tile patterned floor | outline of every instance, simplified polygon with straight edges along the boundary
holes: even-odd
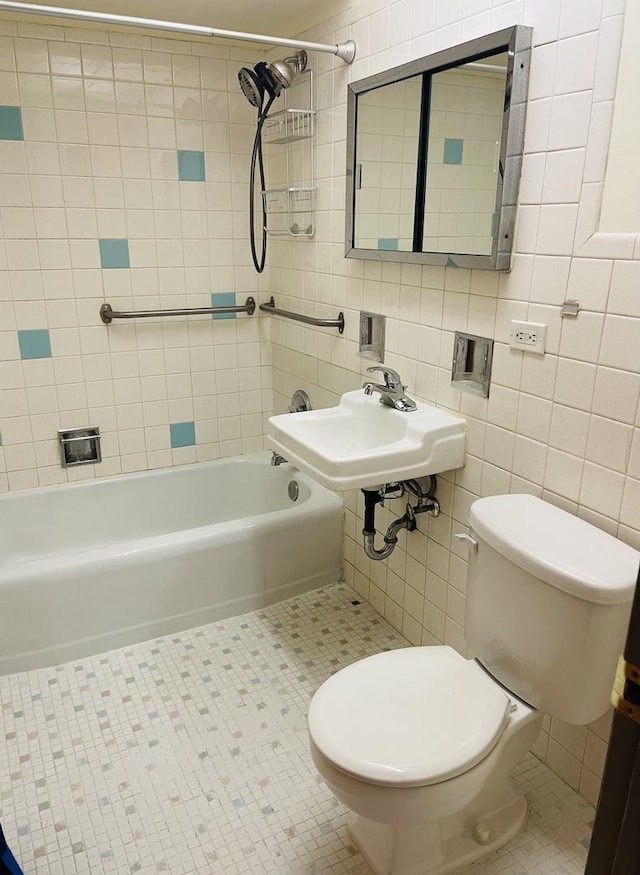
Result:
[[[0,820],[26,875],[74,875],[78,873],[225,873],[278,873],[294,875],[369,875],[369,869],[350,842],[346,829],[348,814],[333,798],[316,774],[307,751],[306,710],[311,693],[333,671],[365,655],[405,644],[400,636],[341,583],[268,609],[62,666],[0,678],[0,700],[5,741],[1,750]],[[520,768],[516,779],[530,801],[529,826],[507,849],[468,871],[488,875],[582,873],[593,809],[531,756]]]

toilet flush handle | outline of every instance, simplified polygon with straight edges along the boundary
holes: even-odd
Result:
[[[477,553],[478,547],[478,541],[471,535],[467,533],[457,533],[453,536],[459,540],[465,542],[469,545],[469,548],[472,553]]]

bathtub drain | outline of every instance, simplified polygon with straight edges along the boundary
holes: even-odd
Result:
[[[288,495],[291,501],[295,502],[299,496],[299,485],[295,480],[291,480],[288,485]]]

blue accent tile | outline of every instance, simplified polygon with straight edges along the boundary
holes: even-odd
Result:
[[[3,106],[0,106],[0,140],[24,140],[24,136],[22,120],[21,108],[17,106]]]
[[[100,239],[99,243],[101,266],[104,269],[129,268],[130,265],[128,239]]]
[[[21,359],[25,360],[36,359],[51,358],[51,351],[49,331],[46,329],[37,329],[35,330],[22,330],[18,331],[18,337]]]
[[[192,422],[170,423],[170,440],[172,448],[176,448],[190,446],[194,446],[196,442],[195,435],[195,424]]]
[[[234,292],[220,292],[211,294],[211,307],[227,307],[236,305],[236,296]],[[236,319],[236,313],[229,313],[227,314],[213,314],[212,318],[217,320],[220,319]]]
[[[458,165],[462,164],[463,148],[463,139],[445,138],[444,143],[443,164],[449,164]]]
[[[398,251],[399,242],[398,238],[378,238],[378,250],[394,251]]]
[[[205,163],[204,152],[200,151],[186,151],[178,150],[177,154],[178,160],[178,176],[181,181],[205,181]]]
[[[449,268],[458,268],[458,264],[450,257],[448,257],[447,261],[445,266]]]

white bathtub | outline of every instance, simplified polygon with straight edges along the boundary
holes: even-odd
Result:
[[[253,610],[339,579],[341,571],[342,505],[340,499],[288,465],[271,467],[267,456],[258,455],[26,491],[0,496],[0,674],[51,665]],[[295,479],[300,489],[295,503],[288,496],[288,484]]]

